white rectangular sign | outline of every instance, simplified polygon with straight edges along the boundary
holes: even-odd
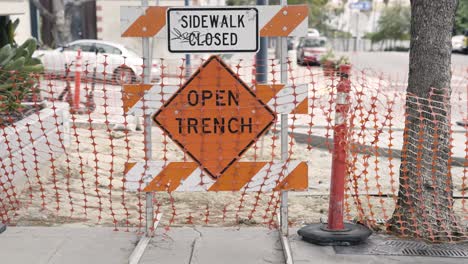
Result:
[[[168,40],[169,51],[175,53],[195,53],[212,52],[216,53],[243,52],[257,52],[259,45],[258,10],[252,7],[240,8],[242,7],[236,7],[232,8],[169,8],[167,12]]]

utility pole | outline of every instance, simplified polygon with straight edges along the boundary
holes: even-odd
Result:
[[[191,58],[190,54],[185,54],[185,76],[187,81],[190,78],[191,74]],[[183,0],[186,2],[184,3],[186,7],[190,6],[190,0]]]
[[[359,26],[360,14],[360,10],[356,10],[355,12],[356,16],[355,32],[354,41],[354,52],[357,52],[358,50],[359,31]]]
[[[256,79],[256,83],[266,83],[268,78],[268,72],[267,74],[268,68],[268,38],[264,37],[260,38],[259,50],[257,54],[256,55]],[[256,4],[259,5],[268,5],[268,0],[256,0]]]

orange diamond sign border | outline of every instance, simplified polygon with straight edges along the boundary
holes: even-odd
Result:
[[[255,142],[258,138],[262,135],[273,125],[276,120],[276,114],[262,101],[253,92],[218,56],[212,56],[203,63],[191,77],[159,110],[153,117],[156,124],[188,155],[206,172],[213,178],[217,179],[247,151]],[[235,127],[236,132],[243,132],[243,126],[248,127],[250,133],[255,133],[255,135],[244,135],[236,133],[239,138],[239,144],[231,146],[234,152],[223,153],[228,157],[226,161],[222,161],[223,157],[222,153],[214,153],[219,160],[216,164],[216,168],[213,168],[213,158],[206,160],[206,157],[199,157],[199,155],[203,155],[197,146],[201,149],[206,146],[213,147],[211,144],[217,144],[219,148],[221,144],[227,148],[232,143],[232,139],[224,131],[232,132],[232,127],[222,129],[218,127],[223,133],[216,135],[215,139],[204,140],[201,135],[201,142],[196,143],[196,138],[188,135],[192,131],[198,134],[198,130],[205,132],[205,124],[197,129],[194,124],[189,124],[182,125],[182,121],[190,118],[177,118],[175,117],[185,111],[191,113],[196,111],[180,109],[202,103],[201,110],[205,109],[208,104],[208,100],[212,100],[213,108],[209,108],[207,114],[214,114],[215,118],[224,115],[229,116],[229,110],[231,110],[231,116],[235,111],[239,115],[232,117],[228,123],[223,119],[223,125],[231,124],[232,118],[236,121],[245,120],[237,117],[248,114],[257,113],[253,121],[253,117],[249,118],[250,123]],[[238,89],[237,98],[237,102],[235,95],[232,91],[216,90],[216,95],[213,95],[214,91],[204,90],[198,95],[195,94],[198,92],[191,89],[187,95],[187,102],[183,102],[184,98],[176,99],[184,93],[185,89],[192,87],[195,84],[198,88],[202,81],[208,82],[213,80],[214,86],[218,88],[230,82]],[[219,74],[227,74],[226,78],[221,82],[219,80],[202,79],[201,76],[204,70],[211,69],[215,66]],[[248,107],[243,108],[239,105],[241,97],[248,102]],[[238,105],[230,109],[222,110],[222,106],[231,105],[232,101]],[[230,104],[218,102],[224,99],[226,102],[229,98]],[[186,147],[190,144],[194,144],[196,148]],[[216,74],[208,75],[209,79],[212,75],[216,79]],[[254,112],[249,107],[256,107]],[[170,131],[177,127],[176,131]],[[239,113],[245,111],[243,115]],[[221,142],[222,138],[226,142]],[[167,117],[169,121],[165,122]],[[218,94],[222,92],[222,96]],[[216,126],[214,130],[216,134]]]

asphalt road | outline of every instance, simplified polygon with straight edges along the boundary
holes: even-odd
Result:
[[[407,76],[409,69],[409,53],[405,52],[350,52],[348,53],[339,53],[348,56],[356,69],[368,69],[377,73],[381,73],[395,77],[403,78]],[[452,54],[452,67],[456,73],[465,73],[468,68],[468,55],[460,54]]]

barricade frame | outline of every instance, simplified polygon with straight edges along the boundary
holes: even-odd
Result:
[[[146,227],[144,236],[140,240],[133,252],[130,258],[129,263],[133,264],[138,263],[151,239],[154,235],[154,232],[163,214],[158,214],[155,222],[154,213],[153,196],[152,192],[146,192]],[[278,229],[284,256],[287,264],[294,263],[289,239],[288,212],[288,191],[280,190],[280,205],[278,217]],[[282,32],[278,38],[280,46],[278,47],[280,56],[279,60],[280,68],[280,84],[288,86],[288,59],[287,36],[283,36],[285,32]],[[280,141],[281,161],[285,163],[288,159],[288,113],[280,113]],[[144,129],[145,161],[148,162],[152,160],[151,127],[152,122],[151,115],[143,111],[144,115]],[[149,83],[149,72],[151,68],[152,55],[150,52],[149,42],[150,38],[146,36],[142,38],[143,58],[144,61],[143,78],[144,83]],[[148,166],[145,166],[145,171],[143,179],[146,186],[150,184],[151,175],[148,171]],[[145,8],[149,7],[148,0],[142,0],[142,7]],[[280,4],[283,8],[288,5],[287,0],[281,0]],[[286,16],[289,11],[283,11],[282,14]],[[283,31],[291,30],[284,27]],[[156,6],[159,6],[159,1],[156,1]]]

